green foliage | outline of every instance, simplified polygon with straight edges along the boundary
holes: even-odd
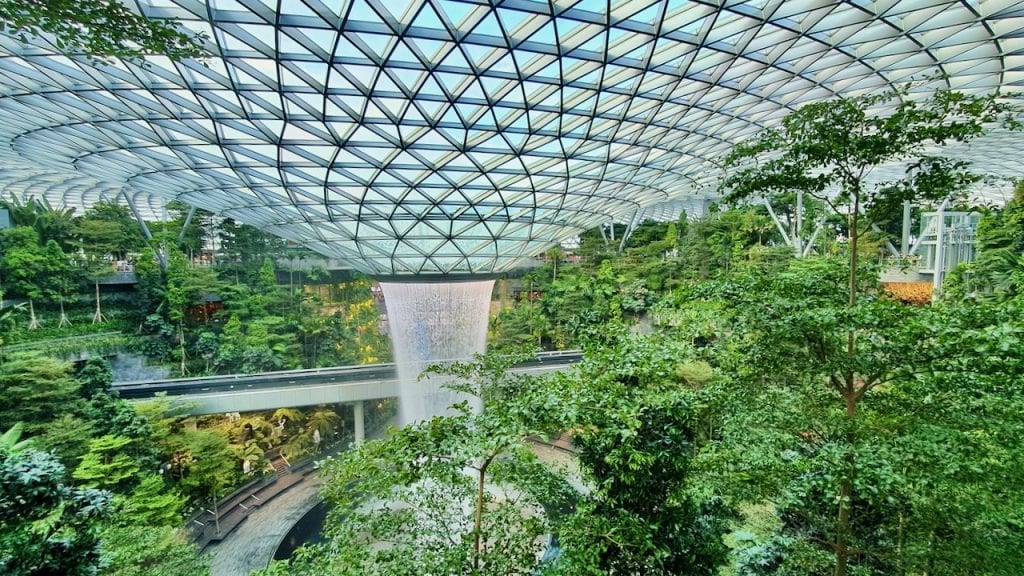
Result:
[[[54,416],[63,413],[70,404],[77,398],[79,385],[70,375],[70,364],[43,357],[31,355],[13,355],[0,366],[0,422],[25,422],[25,431],[34,434],[45,429],[45,423]]]
[[[80,392],[86,399],[90,398],[99,393],[109,393],[113,379],[113,375],[110,364],[105,358],[99,357],[89,359],[76,375],[76,379],[81,383]]]
[[[532,380],[505,374],[506,361],[491,358],[469,364],[459,364],[439,371],[464,379],[458,388],[466,392],[473,391],[483,402],[483,411],[475,416],[465,403],[456,408],[456,415],[439,417],[391,432],[386,439],[367,442],[323,465],[329,480],[323,495],[337,506],[331,514],[328,545],[306,548],[288,566],[274,565],[263,574],[463,574],[533,574],[541,548],[540,538],[548,529],[543,507],[563,503],[567,488],[526,449],[527,438],[547,427],[546,416],[533,410],[538,393]]]
[[[13,228],[0,232],[4,246],[0,271],[0,275],[11,292],[32,299],[37,299],[43,296],[46,267],[47,263],[43,252],[38,242],[38,235],[30,228]]]
[[[785,118],[780,128],[762,133],[758,137],[737,146],[726,160],[726,166],[739,168],[726,178],[721,187],[729,192],[728,199],[735,200],[762,194],[783,193],[801,190],[833,206],[860,202],[871,211],[887,205],[901,205],[904,200],[940,200],[965,191],[966,186],[976,180],[962,163],[930,155],[930,146],[970,141],[983,133],[985,125],[997,122],[1016,128],[1011,110],[997,95],[972,96],[950,91],[936,91],[926,100],[904,90],[806,104]],[[869,185],[864,178],[870,167],[903,160],[912,160],[906,176]],[[839,197],[828,197],[825,192],[833,185],[839,185]],[[757,166],[747,165],[753,159],[761,159]]]
[[[52,240],[56,242],[64,251],[70,248],[70,240],[74,233],[73,224],[74,208],[54,208],[46,199],[30,198],[22,202],[13,196],[8,200],[0,202],[10,213],[12,222],[15,227],[27,227],[34,230],[38,239],[37,244],[42,246]],[[6,21],[0,11],[0,21]],[[0,4],[1,11],[4,4]]]
[[[801,433],[814,440],[806,465],[811,469],[790,490],[779,509],[797,551],[813,540],[834,556],[835,576],[846,576],[851,568],[888,572],[900,567],[887,558],[863,552],[870,544],[882,549],[890,545],[902,551],[903,543],[883,543],[879,493],[892,494],[879,484],[895,482],[876,443],[862,444],[877,433],[863,405],[891,382],[893,372],[917,362],[939,361],[919,341],[929,336],[927,322],[902,315],[898,305],[878,299],[870,286],[862,286],[859,241],[870,223],[895,213],[904,202],[958,200],[979,178],[966,162],[934,155],[934,148],[945,144],[969,142],[983,133],[986,126],[1000,121],[1006,128],[1019,129],[1015,109],[995,95],[973,96],[941,90],[922,100],[907,89],[808,104],[786,117],[781,126],[735,147],[724,162],[732,171],[720,186],[732,201],[795,191],[805,192],[846,217],[849,241],[845,306],[835,299],[837,285],[819,278],[799,277],[801,270],[780,276],[788,291],[769,283],[743,311],[758,310],[760,317],[742,316],[744,330],[753,336],[774,335],[768,346],[748,345],[743,369],[756,364],[761,371],[792,385],[794,406],[819,418]],[[874,167],[906,161],[904,176],[874,182],[867,177]],[[774,295],[772,309],[760,305],[766,293]]]
[[[1023,400],[1018,391],[1002,386],[1024,367],[1015,346],[1024,330],[1016,311],[980,305],[909,307],[886,299],[865,278],[857,290],[862,294],[855,305],[848,305],[842,262],[812,259],[794,262],[783,274],[718,285],[707,293],[729,308],[730,328],[705,352],[728,378],[713,380],[700,390],[717,414],[716,442],[700,458],[711,489],[741,502],[773,501],[780,524],[779,532],[743,548],[750,573],[823,573],[833,570],[839,545],[860,551],[845,559],[851,570],[881,574],[935,572],[939,564],[974,573],[1009,574],[1009,566],[1018,562],[1009,533],[1020,519],[1011,511],[1020,507],[1003,490],[1024,478],[1024,461],[1014,452],[1012,436],[1024,425],[1017,408]],[[856,402],[850,402],[849,373],[856,374]],[[849,508],[849,523],[836,522],[844,500]],[[850,350],[849,332],[857,335]]]
[[[102,531],[104,571],[104,576],[198,576],[209,573],[210,556],[199,554],[195,545],[189,542],[186,536],[181,530],[165,524],[143,524],[129,527],[107,527]]]
[[[698,448],[699,398],[691,383],[680,377],[680,373],[692,375],[699,364],[680,362],[693,352],[671,341],[658,338],[620,337],[616,345],[593,350],[580,367],[580,373],[563,376],[562,386],[571,390],[579,409],[574,437],[583,476],[594,488],[581,496],[578,506],[559,535],[565,550],[556,566],[559,574],[643,573],[654,574],[716,574],[718,566],[724,563],[727,550],[722,540],[730,514],[719,500],[696,493],[690,473],[691,460]],[[712,377],[703,373],[704,382]]]
[[[150,19],[133,11],[126,5],[115,0],[89,0],[81,1],[59,0],[1,0],[0,5],[0,18],[8,32],[27,42],[29,37],[46,35],[57,50],[70,54],[84,53],[88,57],[101,60],[112,58],[141,61],[143,56],[153,54],[166,56],[174,60],[205,56],[206,52],[202,45],[203,37],[192,35],[170,22]]]
[[[163,477],[153,475],[149,475],[141,478],[133,492],[128,496],[119,496],[115,501],[117,514],[116,521],[123,526],[173,526],[179,524],[181,520],[181,513],[184,501],[179,494],[172,490],[167,490]]]
[[[64,483],[65,468],[51,455],[33,449],[11,454],[0,452],[0,572],[14,576],[45,576],[50,575],[85,576],[97,573],[100,559],[97,531],[99,522],[110,512],[109,494],[97,490],[72,488]]]
[[[233,481],[240,473],[240,469],[237,465],[226,438],[212,431],[183,431],[179,436],[169,439],[170,443],[180,455],[179,459],[182,467],[180,485],[182,490],[196,501],[216,500],[228,491]]]
[[[266,257],[280,257],[283,253],[285,244],[282,239],[262,231],[257,228],[238,223],[227,217],[220,223],[221,247],[222,259],[226,262],[247,265],[261,265]]]
[[[37,437],[40,448],[57,456],[65,467],[72,470],[76,467],[83,456],[88,452],[90,439],[96,435],[90,422],[76,415],[66,413],[55,417],[46,424],[44,434]]]
[[[978,254],[976,260],[951,274],[943,288],[943,295],[953,298],[977,297],[1002,301],[1014,298],[1024,293],[1024,183],[1018,183],[1015,197],[1000,209],[989,211],[980,221],[977,231]]]
[[[24,427],[22,422],[17,422],[0,436],[0,453],[7,455],[13,455],[32,447],[31,439],[21,440]]]
[[[71,476],[77,480],[84,486],[91,488],[116,488],[131,482],[139,471],[138,465],[123,450],[132,443],[133,439],[123,436],[105,435],[90,441],[89,450]]]
[[[86,253],[98,271],[102,268],[109,272],[110,267],[106,257],[125,259],[128,253],[139,252],[144,248],[144,239],[138,225],[127,206],[108,201],[99,201],[88,208],[83,215],[74,221],[74,234],[78,240],[74,245]]]

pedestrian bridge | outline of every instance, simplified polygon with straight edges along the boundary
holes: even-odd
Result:
[[[364,365],[250,374],[240,374],[152,381],[115,383],[113,387],[123,398],[133,400],[153,398],[160,394],[179,400],[184,410],[193,415],[271,410],[286,407],[298,407],[324,404],[355,403],[398,396],[398,377],[395,363]],[[561,369],[578,361],[582,352],[575,350],[538,353],[536,358],[516,366],[512,371],[522,373],[543,373]]]

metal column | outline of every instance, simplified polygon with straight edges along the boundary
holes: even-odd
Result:
[[[354,441],[357,445],[362,443],[365,438],[364,405],[364,401],[358,401],[353,404],[354,434]]]
[[[910,255],[910,238],[912,215],[912,207],[909,200],[904,202],[903,207],[903,212],[901,236],[901,242],[900,255],[905,258]]]
[[[156,247],[152,245],[153,238],[145,222],[132,199],[126,191],[122,188],[121,192],[131,211],[136,219],[147,242],[154,251],[157,257],[161,270],[166,272],[167,268],[167,262],[166,257],[163,252]]]
[[[949,199],[945,199],[940,206],[937,214],[936,231],[935,260],[933,266],[933,280],[932,301],[937,300],[940,294],[942,283],[944,279],[945,249],[945,211],[949,203]]]

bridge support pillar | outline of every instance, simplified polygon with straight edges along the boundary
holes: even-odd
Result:
[[[358,401],[353,404],[354,434],[354,441],[357,445],[362,443],[365,437],[364,418],[364,401]]]

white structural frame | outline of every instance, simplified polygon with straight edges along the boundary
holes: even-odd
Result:
[[[1024,9],[1018,1],[885,0],[881,1],[757,0],[714,2],[678,0],[134,0],[130,5],[147,16],[175,20],[188,30],[207,34],[210,56],[205,62],[150,57],[145,63],[99,62],[58,52],[45,37],[26,43],[0,33],[0,194],[47,197],[54,205],[83,206],[124,194],[140,208],[176,199],[261,228],[377,276],[501,273],[562,240],[609,221],[627,221],[654,205],[713,194],[720,159],[736,143],[774,124],[803,103],[880,91],[917,79],[912,98],[942,87],[973,93],[1010,92],[1024,85]],[[952,152],[990,173],[1020,176],[1024,144],[1019,134],[998,131]]]

